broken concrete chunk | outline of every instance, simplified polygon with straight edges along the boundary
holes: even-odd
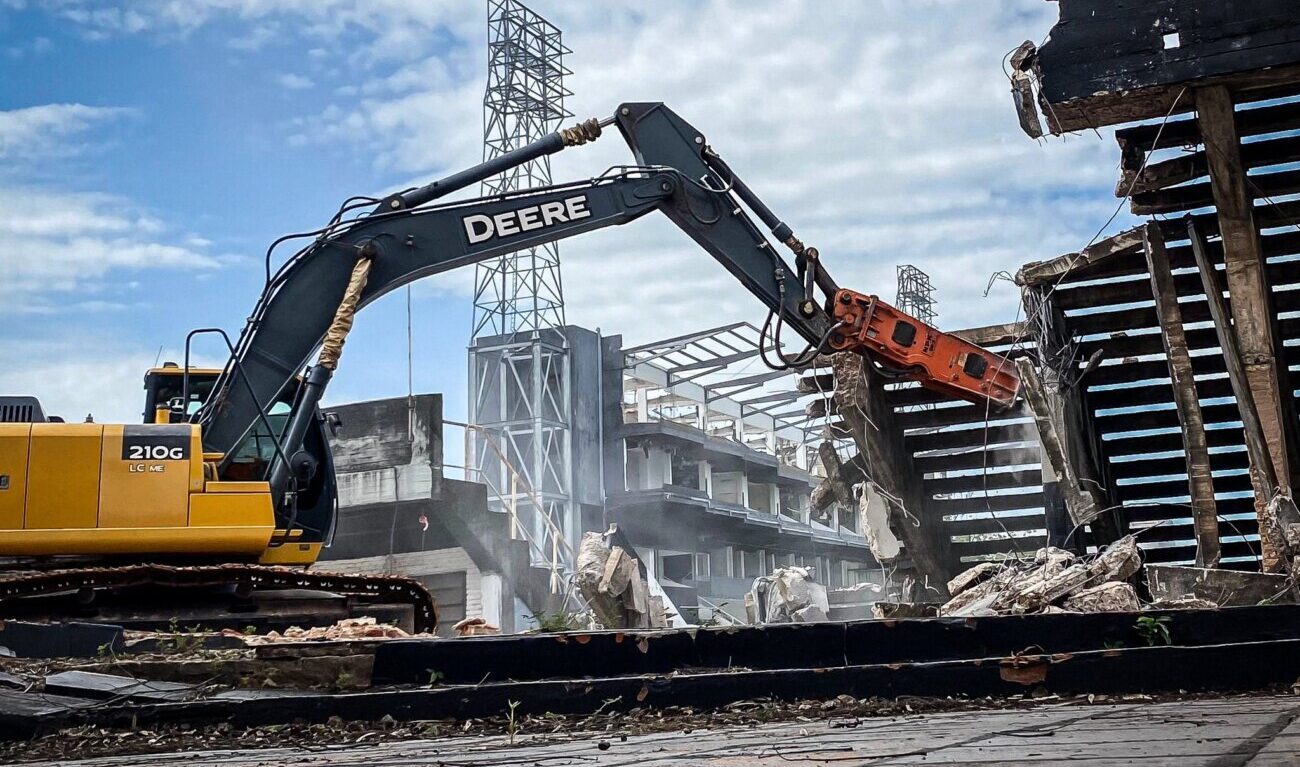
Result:
[[[998,602],[1019,576],[1013,567],[1000,568],[992,576],[981,582],[969,587],[960,594],[952,598],[939,609],[939,615],[960,617],[968,615],[973,611],[984,609]],[[988,601],[991,596],[993,601]]]
[[[1067,610],[1092,613],[1101,612],[1135,612],[1140,610],[1141,606],[1135,590],[1130,584],[1117,581],[1108,581],[1098,585],[1081,589],[1067,598],[1062,606]]]
[[[1141,557],[1135,536],[1130,534],[1117,540],[1105,548],[1089,566],[1089,573],[1099,580],[1116,581],[1124,581],[1136,574],[1141,567]]]
[[[1147,565],[1146,572],[1152,597],[1158,601],[1194,597],[1222,606],[1247,606],[1261,604],[1296,604],[1300,591],[1289,577],[1279,574],[1227,570],[1168,565]]]
[[[858,499],[859,517],[864,535],[872,553],[879,562],[887,564],[893,562],[902,552],[902,544],[889,525],[890,512],[887,501],[869,481],[854,486],[853,490]]]
[[[756,577],[750,592],[758,623],[793,623],[826,621],[829,610],[827,594],[824,586],[813,581],[811,571],[803,567],[790,567],[776,569],[772,575]],[[747,608],[751,603],[751,599],[746,598]]]
[[[1063,571],[1075,562],[1076,556],[1071,552],[1051,546],[1039,549],[1035,555],[1034,564],[1043,569],[1042,578],[1051,577]]]
[[[966,591],[972,587],[987,580],[995,575],[1002,568],[998,564],[991,562],[983,562],[962,572],[949,581],[947,585],[950,594],[955,597]]]
[[[1219,606],[1211,601],[1192,596],[1186,596],[1174,599],[1161,599],[1154,602],[1150,605],[1150,609],[1159,610],[1186,609],[1215,609]]]
[[[1074,564],[1059,573],[1035,582],[1028,587],[1016,592],[1005,603],[1013,614],[1033,612],[1055,601],[1077,589],[1089,581],[1090,577],[1087,565]]]
[[[584,534],[579,546],[575,582],[583,597],[590,606],[600,626],[613,629],[645,628],[662,625],[662,615],[653,610],[647,582],[641,577],[637,560],[620,549],[611,550],[600,532],[589,532]]]

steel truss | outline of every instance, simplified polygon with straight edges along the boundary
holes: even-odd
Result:
[[[476,267],[473,329],[470,353],[470,403],[467,465],[474,469],[474,478],[487,485],[489,509],[510,514],[513,535],[528,541],[532,563],[551,568],[553,590],[559,591],[574,564],[579,524],[572,503],[571,388],[568,343],[560,331],[565,319],[558,246],[551,244],[510,254]],[[560,30],[516,0],[488,0],[489,52],[488,77],[484,100],[484,159],[489,159],[527,144],[554,131],[571,113],[565,110],[564,55],[570,52],[562,43]],[[486,196],[546,185],[553,179],[548,157],[516,167],[482,184]]]

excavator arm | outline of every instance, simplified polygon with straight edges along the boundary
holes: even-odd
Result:
[[[268,477],[278,505],[302,469],[294,462],[357,309],[416,279],[608,226],[625,224],[658,209],[723,265],[770,311],[763,336],[772,336],[777,368],[803,366],[827,349],[862,353],[883,371],[970,400],[1003,407],[1014,400],[1018,386],[1013,366],[1004,358],[929,327],[870,296],[839,288],[824,268],[815,248],[805,246],[707,144],[702,134],[660,103],[632,103],[622,105],[611,119],[582,123],[433,183],[384,198],[363,216],[346,220],[338,216],[272,276],[211,396],[196,416],[202,425],[204,451],[224,454],[221,472],[244,437],[263,419],[267,406],[294,384],[299,390]],[[594,140],[613,123],[624,137],[639,162],[590,180],[459,202],[430,204],[440,198],[536,158]],[[791,358],[782,353],[778,337],[788,326],[808,344],[804,352]],[[745,209],[796,256],[793,267],[779,254]],[[314,352],[324,344],[320,360],[295,384]],[[636,302],[635,290],[625,300]]]

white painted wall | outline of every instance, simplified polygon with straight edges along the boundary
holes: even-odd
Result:
[[[460,547],[429,551],[400,553],[389,556],[385,555],[352,559],[324,561],[319,564],[320,569],[344,573],[367,574],[397,574],[417,577],[422,576],[461,572],[466,573],[466,617],[475,617],[483,615],[483,602],[482,575],[465,550]]]

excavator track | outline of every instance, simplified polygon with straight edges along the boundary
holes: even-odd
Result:
[[[177,593],[197,589],[230,589],[248,599],[261,592],[284,590],[301,590],[364,598],[368,601],[412,605],[415,633],[432,633],[437,625],[436,603],[430,592],[418,581],[398,576],[360,575],[312,571],[284,567],[238,564],[175,566],[155,564],[133,565],[0,573],[0,616],[9,617],[10,608],[22,600],[64,594],[75,594],[84,601],[93,601],[98,593],[143,588],[154,588]],[[185,610],[182,599],[169,604],[181,622],[185,622]]]

